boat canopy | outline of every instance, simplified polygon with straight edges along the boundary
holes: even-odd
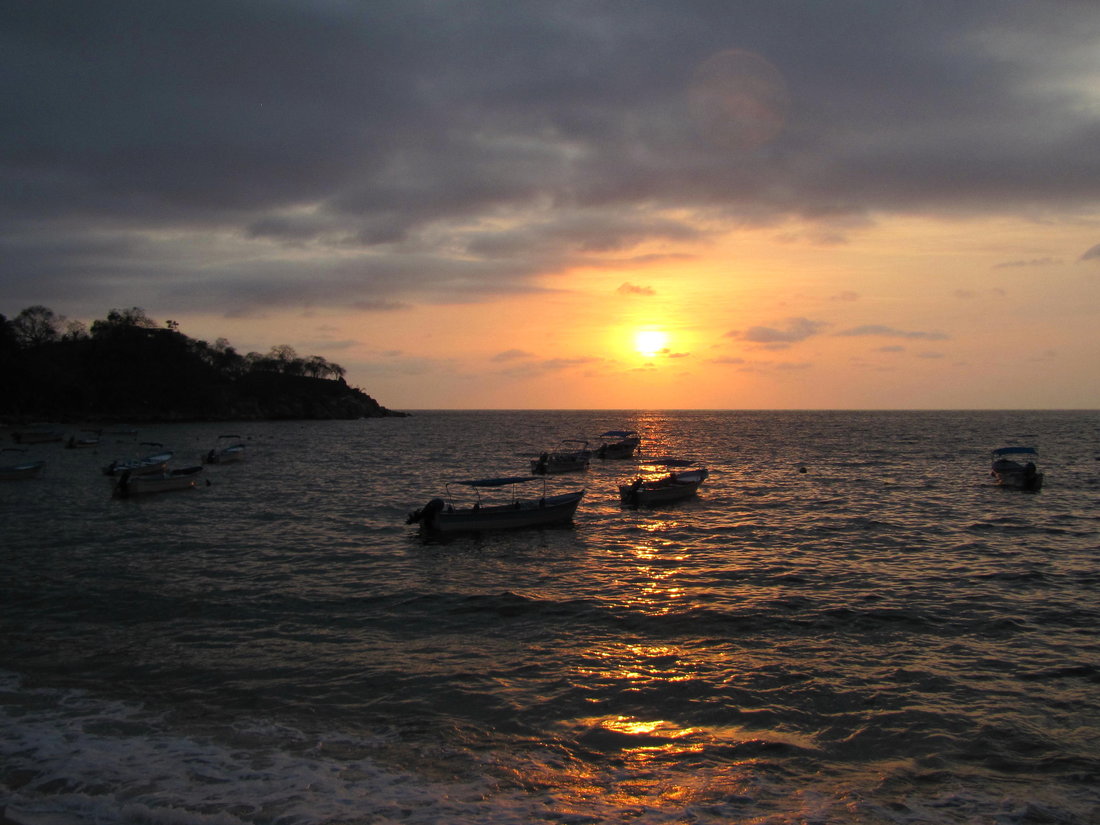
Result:
[[[505,477],[474,480],[466,480],[453,482],[453,483],[473,487],[497,487],[543,479],[537,476],[514,476],[510,477]]]
[[[1008,455],[1037,455],[1037,450],[1032,447],[1004,447],[993,450],[992,454],[996,457]]]
[[[695,466],[699,463],[689,460],[680,458],[668,457],[659,457],[657,458],[649,459],[645,461],[646,464],[655,465],[659,465],[669,467],[680,467]]]

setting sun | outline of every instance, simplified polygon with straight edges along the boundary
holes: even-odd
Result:
[[[657,330],[640,330],[635,335],[634,342],[635,350],[641,355],[645,357],[652,357],[668,348],[668,335],[666,332]]]

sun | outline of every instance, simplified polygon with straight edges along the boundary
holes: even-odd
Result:
[[[666,332],[658,330],[640,330],[635,333],[634,340],[635,350],[644,357],[652,357],[667,349],[669,337]]]

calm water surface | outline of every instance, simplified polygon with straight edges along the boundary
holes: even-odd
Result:
[[[0,484],[0,796],[13,817],[32,823],[260,824],[381,823],[1062,823],[1100,823],[1100,413],[786,413],[430,412],[408,418],[349,422],[174,425],[144,428],[136,438],[109,434],[96,450],[31,447],[49,462],[39,479]],[[614,491],[636,462],[594,461],[590,472],[558,477],[559,488],[589,491],[573,526],[428,541],[403,521],[453,479],[525,472],[529,454],[618,427],[640,429],[648,453],[695,457],[712,470],[699,498],[659,509],[622,509]],[[247,463],[206,468],[208,487],[134,500],[113,500],[99,466],[149,450],[137,441],[156,441],[177,450],[176,466],[194,464],[228,426],[249,442]],[[987,475],[989,449],[1011,443],[1037,445],[1048,480],[1038,495],[995,488]]]

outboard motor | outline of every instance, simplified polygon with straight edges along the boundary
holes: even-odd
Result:
[[[405,524],[427,524],[435,514],[443,510],[445,503],[441,498],[434,498],[427,503],[424,507],[410,513]]]

